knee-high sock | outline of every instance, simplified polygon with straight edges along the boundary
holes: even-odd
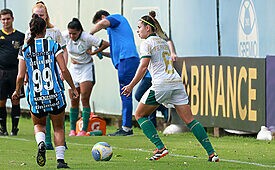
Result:
[[[0,107],[0,123],[3,130],[3,131],[7,131],[6,123],[7,115],[6,107]]]
[[[194,120],[186,126],[192,131],[194,135],[204,148],[207,152],[209,156],[210,154],[214,153],[214,150],[209,139],[207,134],[205,130],[201,124],[201,123],[196,120]]]
[[[52,143],[51,136],[51,120],[49,114],[46,118],[46,136],[45,140],[46,144],[48,144]]]
[[[164,144],[163,143],[159,137],[157,133],[156,129],[153,123],[149,120],[148,119],[147,117],[143,117],[137,120],[137,122],[138,122],[140,126],[143,131],[143,132],[152,143],[156,145],[155,146],[159,149],[160,149],[164,148]]]
[[[57,146],[56,148],[55,146],[56,158],[57,160],[61,159],[64,160],[65,146]]]
[[[70,111],[70,129],[72,130],[76,130],[76,122],[78,118],[79,110],[78,108],[71,108]]]
[[[12,105],[11,113],[12,125],[12,129],[16,129],[18,126],[20,115],[20,105]]]
[[[91,109],[89,108],[83,108],[82,115],[83,121],[83,125],[82,130],[87,131],[89,121]]]

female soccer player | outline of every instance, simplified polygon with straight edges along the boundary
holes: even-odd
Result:
[[[138,28],[137,32],[140,38],[146,40],[141,43],[140,48],[141,59],[140,64],[133,80],[127,85],[122,88],[122,94],[128,96],[132,91],[134,87],[142,78],[148,68],[149,71],[152,77],[152,86],[146,91],[138,105],[135,113],[135,117],[144,133],[157,148],[150,160],[157,160],[168,154],[168,150],[160,139],[154,126],[151,121],[149,121],[147,117],[161,104],[167,105],[168,104],[172,104],[181,118],[187,125],[207,152],[209,156],[208,161],[218,162],[219,160],[218,156],[216,155],[207,135],[202,125],[198,121],[194,119],[189,105],[188,104],[188,98],[183,84],[179,75],[174,68],[168,45],[165,41],[155,34],[156,28],[154,21],[150,16],[143,16],[138,23]]]
[[[13,100],[19,98],[21,88],[23,84],[26,71],[28,75],[27,98],[30,108],[31,116],[33,121],[34,127],[35,138],[38,145],[37,162],[38,166],[44,166],[46,162],[45,130],[46,126],[46,117],[49,113],[52,120],[54,129],[54,139],[57,163],[58,161],[57,168],[69,168],[64,159],[65,148],[64,143],[65,138],[64,131],[65,108],[66,104],[64,92],[64,86],[57,70],[57,62],[64,78],[68,83],[72,89],[72,95],[78,98],[78,93],[75,87],[71,76],[65,64],[63,56],[63,51],[58,43],[52,40],[48,40],[45,38],[46,28],[46,22],[36,14],[34,14],[32,19],[29,24],[31,33],[31,37],[28,39],[27,43],[20,52],[18,57],[19,59],[19,68],[16,85],[16,89],[12,96]]]
[[[32,11],[33,14],[37,14],[40,17],[46,21],[46,31],[45,38],[54,40],[60,44],[64,52],[63,53],[64,60],[66,65],[67,65],[68,59],[68,55],[65,42],[59,29],[53,25],[50,21],[50,19],[47,8],[44,2],[42,1],[37,1],[35,5],[33,6]],[[51,133],[51,122],[49,116],[47,116],[46,133],[46,149],[48,150],[52,150],[54,149],[52,144]],[[26,34],[25,35],[25,40],[26,42],[29,37],[30,39],[30,30],[27,30]],[[60,71],[59,71],[62,81],[64,80]],[[66,142],[65,143],[65,147],[67,147]]]
[[[79,110],[79,98],[73,98],[72,94],[70,97],[71,101],[70,118],[70,126],[71,130],[69,136],[85,136],[87,129],[91,110],[90,107],[90,103],[89,103],[92,90],[95,83],[95,73],[93,60],[91,55],[97,54],[108,47],[109,43],[92,35],[88,33],[84,32],[83,28],[80,22],[77,18],[73,18],[69,23],[67,27],[69,29],[62,35],[65,39],[68,52],[70,54],[71,60],[70,68],[69,68],[73,78],[74,84],[79,92],[83,108],[82,112],[83,124],[82,130],[76,135],[76,122],[78,118]],[[92,46],[99,47],[95,51],[91,51]],[[69,89],[70,95],[72,90]]]

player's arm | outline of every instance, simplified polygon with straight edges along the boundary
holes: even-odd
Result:
[[[135,75],[131,82],[127,85],[122,88],[122,93],[120,94],[126,95],[128,97],[131,93],[134,87],[144,76],[147,70],[150,60],[150,58],[142,58],[140,61],[140,63]]]
[[[176,61],[177,57],[176,51],[175,48],[173,41],[169,39],[168,41],[167,39],[167,43],[169,47],[171,58],[172,56],[172,61]]]
[[[65,79],[71,88],[73,93],[73,95],[76,99],[79,95],[75,87],[70,73],[65,64],[64,58],[62,53],[60,52],[56,57],[56,59],[62,74],[64,79]]]
[[[19,99],[20,97],[21,92],[21,88],[23,85],[26,72],[26,64],[25,60],[21,59],[19,59],[18,69],[18,73],[16,81],[16,88],[12,96],[12,99],[15,100]]]
[[[97,32],[101,30],[102,29],[104,29],[110,26],[110,21],[106,19],[102,19],[102,20],[95,24],[95,26],[91,29],[90,34],[92,34],[92,35]]]

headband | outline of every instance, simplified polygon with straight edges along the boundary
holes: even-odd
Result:
[[[151,26],[156,29],[156,27],[154,25],[147,21],[143,19],[141,19],[139,20]]]

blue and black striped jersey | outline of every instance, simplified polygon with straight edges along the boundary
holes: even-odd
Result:
[[[20,51],[19,55],[19,59],[25,60],[27,69],[28,77],[27,100],[33,113],[41,113],[45,112],[54,111],[63,107],[66,103],[64,93],[64,85],[60,77],[57,67],[56,57],[59,53],[63,52],[59,44],[52,40],[48,40],[44,38],[39,39],[35,39],[35,43],[23,48],[26,48],[25,51]]]

